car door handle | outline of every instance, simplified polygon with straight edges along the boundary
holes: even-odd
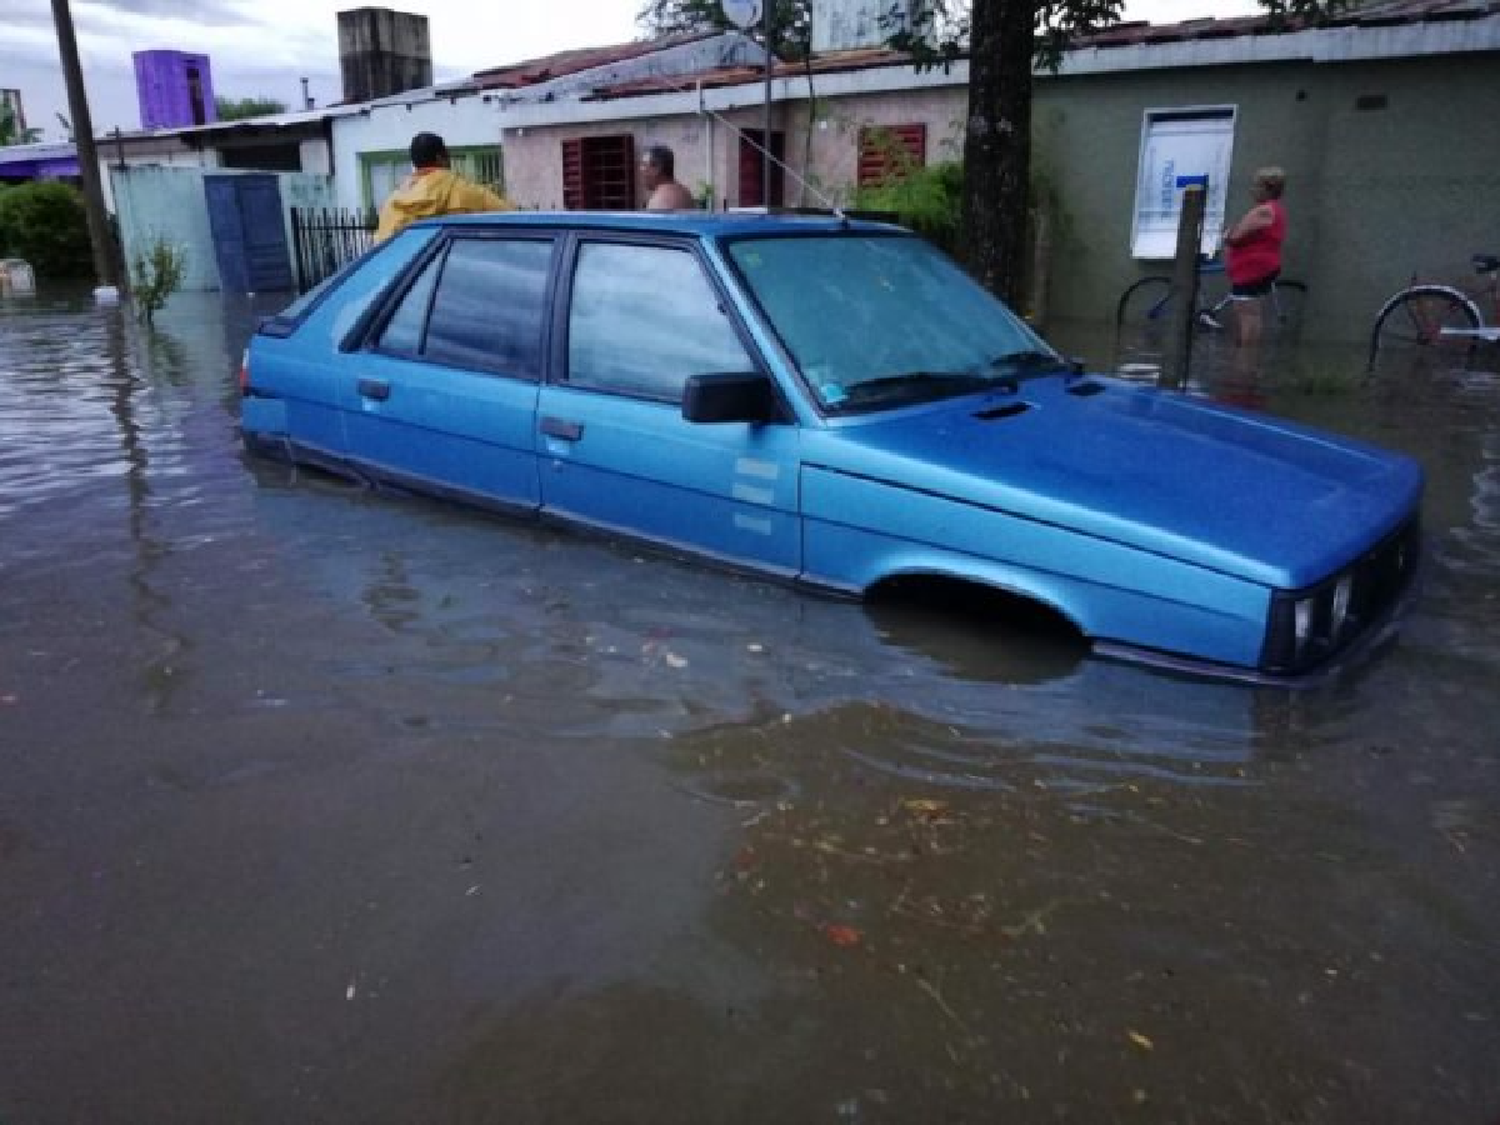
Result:
[[[382,380],[363,378],[358,381],[357,387],[358,392],[362,397],[378,401],[385,401],[390,397],[391,387],[389,383]]]
[[[540,426],[541,431],[545,436],[553,437],[568,441],[579,441],[583,434],[584,428],[582,423],[551,417],[545,416],[541,419]]]

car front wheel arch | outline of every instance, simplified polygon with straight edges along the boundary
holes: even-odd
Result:
[[[873,606],[907,606],[970,619],[977,625],[999,623],[1018,632],[1040,634],[1085,646],[1090,644],[1089,635],[1069,614],[1047,601],[1025,592],[940,572],[917,571],[890,574],[873,583],[864,592],[864,601]]]

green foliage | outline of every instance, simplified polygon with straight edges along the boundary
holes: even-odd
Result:
[[[724,16],[719,0],[647,0],[637,14],[637,21],[652,37],[709,30],[728,30],[734,27]],[[790,61],[804,59],[811,51],[812,0],[774,0],[772,52],[780,59]],[[759,28],[750,31],[759,40]]]
[[[0,102],[0,147],[38,142],[42,139],[41,130],[36,128],[21,129],[19,120],[14,108],[7,102]]]
[[[850,203],[853,210],[894,212],[901,224],[919,233],[952,255],[959,256],[961,247],[964,164],[960,161],[944,161],[924,167],[910,167],[911,157],[902,151],[892,154],[895,165],[880,184],[859,188]],[[1044,169],[1034,165],[1029,189],[1031,218],[1034,222],[1039,211],[1046,211],[1052,224],[1054,241],[1068,237],[1071,225],[1052,177]],[[899,164],[904,157],[909,166],[903,170]]]
[[[987,7],[1021,3],[1034,9],[1033,55],[1037,65],[1055,73],[1072,39],[1117,23],[1122,13],[1124,0],[920,0],[907,27],[891,24],[888,46],[911,53],[919,69],[950,65],[967,55],[974,6]],[[1311,0],[1283,0],[1292,4]]]
[[[58,182],[35,182],[12,187],[0,195],[0,256],[24,258],[40,278],[85,277],[92,272],[92,255],[82,196],[75,188]]]
[[[186,251],[182,248],[159,235],[152,238],[145,250],[138,250],[132,266],[131,293],[139,317],[147,324],[153,323],[155,313],[165,305],[169,297],[181,287],[186,265]]]
[[[285,113],[288,107],[284,102],[264,96],[235,99],[216,95],[214,102],[218,120],[223,121],[242,120],[255,117]]]
[[[963,183],[963,164],[955,161],[946,161],[902,173],[892,172],[880,184],[861,188],[854,195],[853,208],[858,210],[889,211],[899,215],[901,224],[915,231],[951,254],[958,250]]]
[[[990,8],[1021,2],[1034,10],[1035,30],[1032,51],[1038,67],[1055,73],[1073,40],[1117,23],[1123,13],[1124,0],[918,0],[910,24],[904,27],[887,16],[881,21],[888,25],[887,45],[912,54],[919,69],[950,65],[967,55],[974,7]],[[1318,25],[1358,4],[1360,0],[1257,0],[1271,18],[1273,26]]]
[[[1360,0],[1257,0],[1267,12],[1274,27],[1283,27],[1289,24],[1301,26],[1319,26],[1336,16],[1357,6]]]

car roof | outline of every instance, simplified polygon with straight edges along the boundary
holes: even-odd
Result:
[[[832,233],[851,231],[874,233],[906,233],[902,228],[881,222],[859,219],[843,219],[827,214],[814,215],[756,212],[693,212],[517,211],[443,216],[424,220],[412,226],[539,226],[578,229],[687,234],[697,236],[727,236]]]

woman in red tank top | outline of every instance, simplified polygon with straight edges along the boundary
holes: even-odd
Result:
[[[1259,342],[1262,322],[1261,299],[1269,292],[1281,269],[1281,251],[1286,232],[1287,220],[1281,197],[1284,191],[1285,175],[1281,168],[1269,167],[1255,172],[1252,189],[1255,205],[1225,234],[1226,268],[1231,283],[1236,325],[1236,341],[1241,347]]]

